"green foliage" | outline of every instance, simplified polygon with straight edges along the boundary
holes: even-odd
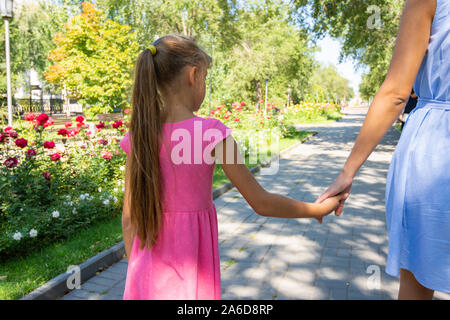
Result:
[[[46,80],[61,85],[69,91],[73,97],[77,98],[81,104],[91,106],[86,110],[89,115],[110,112],[117,108],[124,109],[129,106],[128,98],[130,89],[132,84],[131,71],[137,57],[138,47],[136,40],[136,33],[131,31],[130,26],[125,26],[103,17],[103,13],[95,8],[92,4],[83,3],[83,10],[81,14],[70,19],[66,25],[64,32],[57,34],[54,40],[57,46],[50,54],[49,59],[54,62],[45,75]]]
[[[287,102],[287,92],[289,84],[296,96],[302,96],[302,91],[308,83],[308,76],[312,71],[314,63],[312,56],[313,50],[308,45],[308,36],[289,22],[289,7],[281,1],[249,1],[246,6],[241,8],[239,12],[239,20],[237,24],[240,37],[230,52],[215,54],[216,61],[212,73],[214,81],[213,96],[216,101],[230,102],[239,98],[256,103],[260,100],[265,98],[265,79],[268,79],[268,100],[279,105]]]
[[[344,99],[348,99],[352,98],[354,94],[353,89],[349,85],[349,81],[341,76],[339,74],[336,69],[333,65],[329,65],[324,67],[320,66],[315,70],[310,80],[310,90],[308,93],[308,100],[323,101],[331,101],[338,102]]]
[[[300,24],[320,37],[328,33],[332,36],[343,41],[343,48],[341,52],[341,58],[350,57],[370,69],[364,77],[360,89],[361,94],[366,99],[374,95],[384,79],[391,59],[401,13],[404,1],[388,0],[376,0],[372,1],[348,0],[339,1],[329,0],[296,0],[296,15]],[[313,25],[308,25],[307,19],[302,19],[309,15],[313,16]],[[375,23],[378,17],[380,22],[379,28]]]

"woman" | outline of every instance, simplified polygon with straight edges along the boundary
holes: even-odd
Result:
[[[387,224],[389,235],[389,248],[386,272],[391,275],[400,277],[399,299],[432,299],[435,290],[450,293],[450,108],[450,0],[408,0],[403,11],[398,35],[390,67],[385,80],[374,98],[353,149],[346,162],[342,171],[336,180],[316,202],[321,202],[329,197],[342,192],[349,193],[355,174],[368,157],[403,109],[414,84],[414,90],[419,98],[417,106],[409,116],[393,157],[387,178],[386,197]],[[343,209],[345,198],[336,211],[339,216]]]

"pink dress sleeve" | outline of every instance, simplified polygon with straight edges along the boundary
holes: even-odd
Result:
[[[120,142],[119,144],[120,146],[127,155],[129,155],[130,149],[129,133],[127,132],[124,137]]]
[[[232,133],[232,129],[231,129],[225,125],[219,120],[214,118],[211,118],[207,120],[210,122],[208,126],[209,129],[214,129],[219,130],[215,133],[221,133],[217,135],[214,134],[211,138],[209,146],[212,149],[221,141],[225,139]]]

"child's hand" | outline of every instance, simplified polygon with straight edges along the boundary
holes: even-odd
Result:
[[[335,196],[331,197],[328,198],[319,204],[316,204],[320,206],[319,211],[318,217],[314,217],[319,221],[317,222],[322,223],[322,218],[327,215],[334,211],[338,206],[341,199],[348,197],[348,196],[347,192],[346,194],[339,194]]]

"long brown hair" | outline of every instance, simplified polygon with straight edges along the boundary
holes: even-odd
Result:
[[[132,111],[130,127],[130,134],[131,150],[128,162],[129,192],[129,206],[132,224],[141,243],[140,250],[145,246],[149,249],[156,243],[162,223],[161,183],[160,160],[159,162],[160,136],[164,104],[164,100],[160,93],[160,89],[169,87],[172,81],[185,66],[191,65],[201,67],[208,67],[212,59],[190,39],[179,35],[168,35],[157,40],[153,43],[157,52],[153,55],[149,49],[145,49],[138,57],[135,68],[135,78],[131,99]]]

